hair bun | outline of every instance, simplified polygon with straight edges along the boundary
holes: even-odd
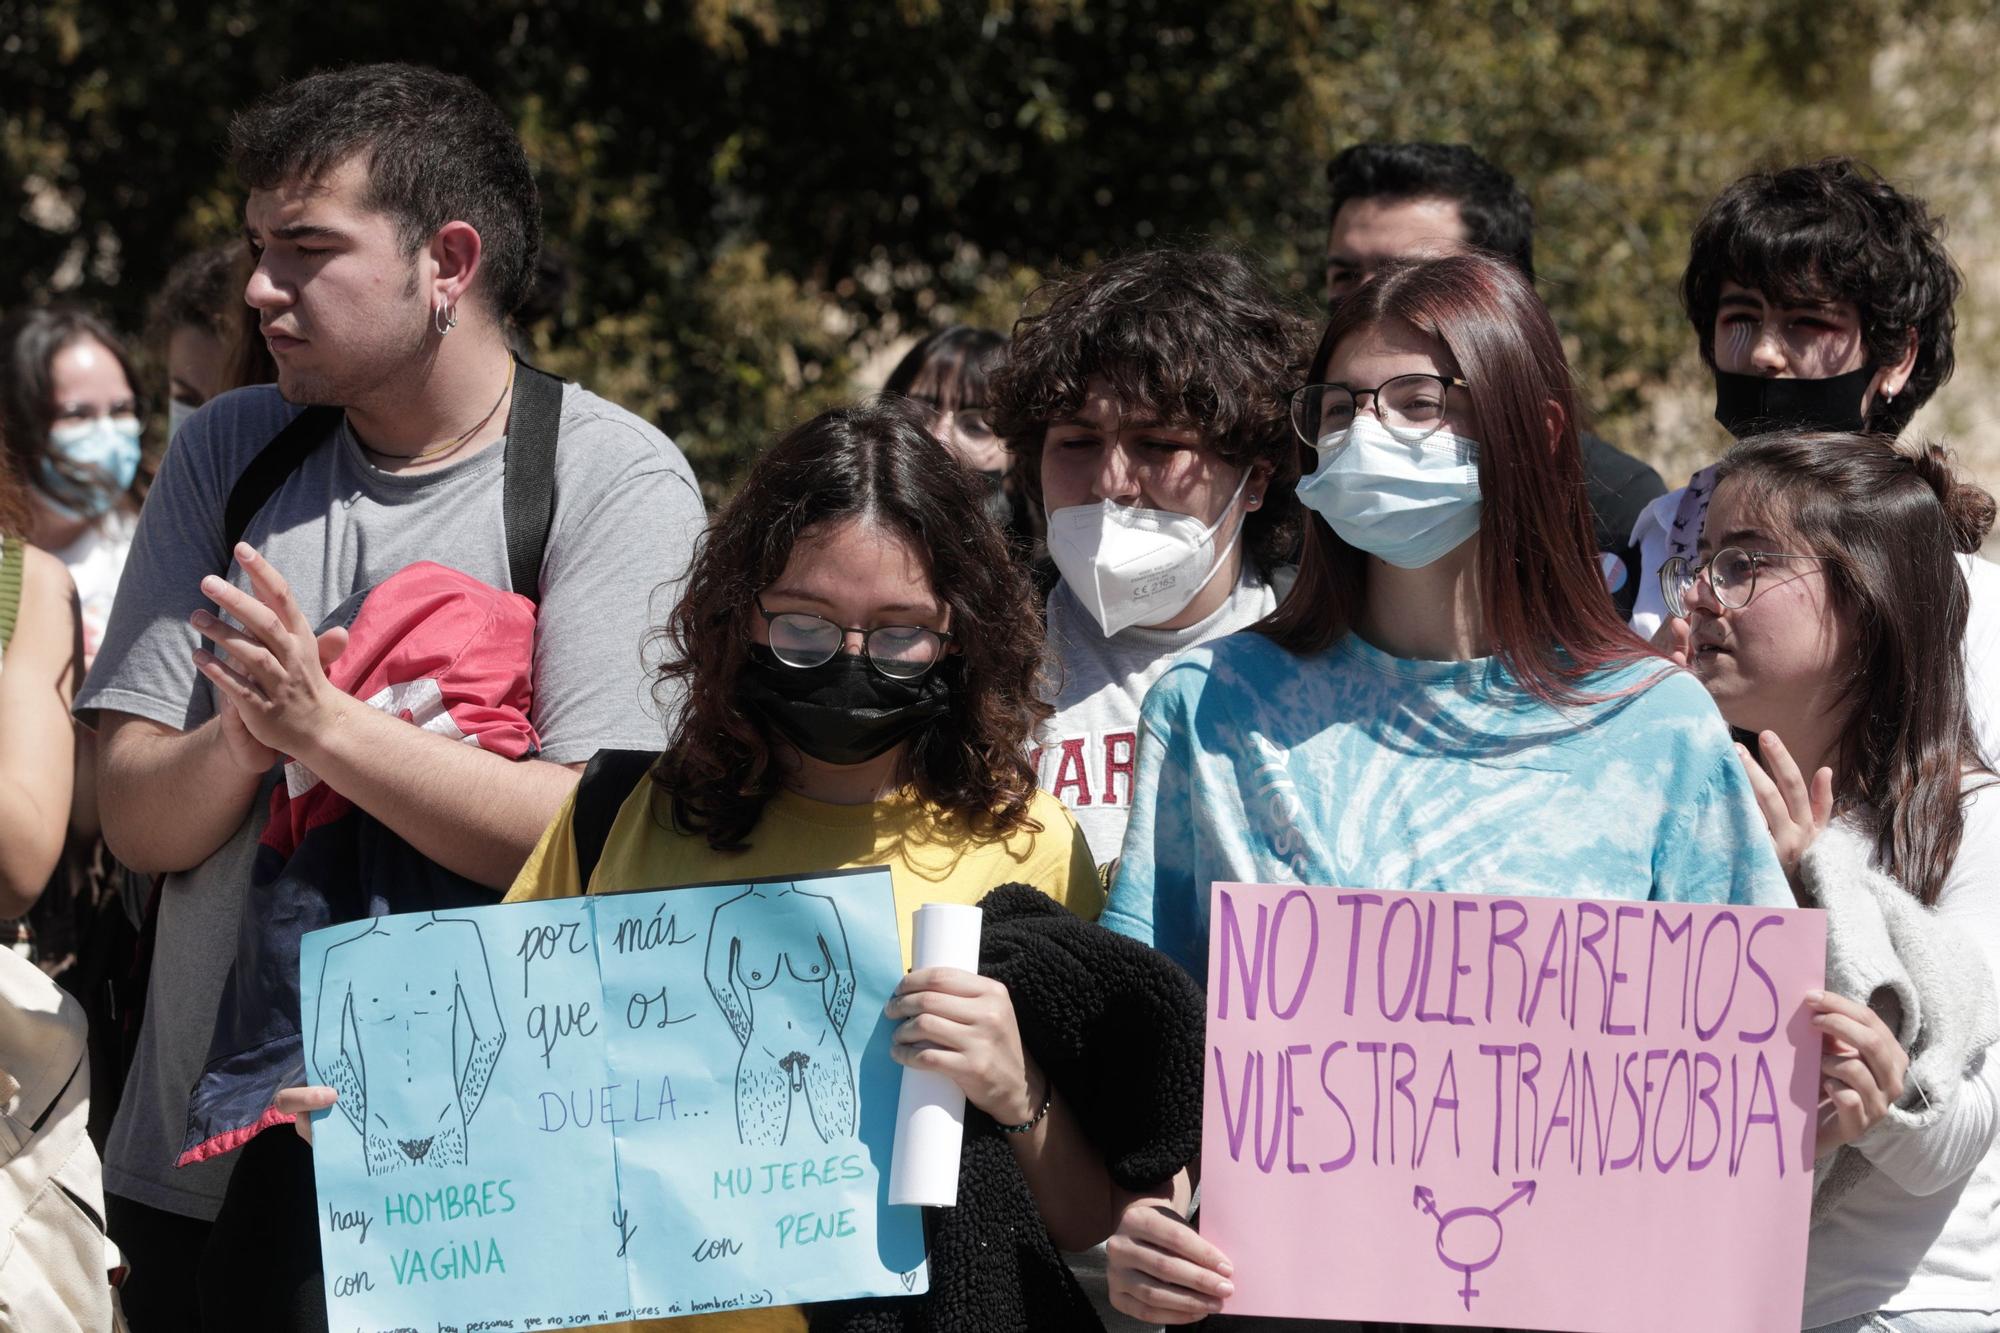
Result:
[[[1920,442],[1909,447],[1906,455],[1919,475],[1937,496],[1945,512],[1955,549],[1962,553],[1977,553],[1995,524],[1996,504],[1992,495],[1978,485],[1959,479],[1949,450],[1936,443]]]

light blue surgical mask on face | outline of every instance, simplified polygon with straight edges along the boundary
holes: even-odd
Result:
[[[1480,521],[1481,499],[1477,473],[1478,443],[1442,429],[1414,443],[1397,440],[1373,415],[1360,415],[1347,429],[1327,435],[1320,443],[1321,465],[1297,485],[1298,499],[1325,519],[1343,541],[1401,568],[1414,569],[1433,564],[1477,533]]]
[[[133,415],[99,417],[55,426],[49,434],[50,454],[41,460],[39,485],[50,505],[72,518],[94,519],[107,512],[132,485],[140,460],[140,421]],[[95,485],[81,486],[58,467],[57,457],[92,477]]]

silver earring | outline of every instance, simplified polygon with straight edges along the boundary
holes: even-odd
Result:
[[[434,311],[434,327],[441,338],[458,325],[458,317],[455,305],[449,305],[440,297]]]
[[[1260,503],[1261,497],[1256,495],[1248,496],[1246,508],[1256,508]]]

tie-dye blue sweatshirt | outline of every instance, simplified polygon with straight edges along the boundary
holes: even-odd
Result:
[[[1200,980],[1207,975],[1209,888],[1216,881],[1794,906],[1794,902],[1724,722],[1698,681],[1655,660],[1603,673],[1583,685],[1605,701],[1554,708],[1525,692],[1497,659],[1437,663],[1392,657],[1351,634],[1322,655],[1298,658],[1260,635],[1246,631],[1189,651],[1146,696],[1129,826],[1103,925],[1164,950]]]

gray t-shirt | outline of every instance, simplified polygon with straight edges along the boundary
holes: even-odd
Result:
[[[597,749],[658,747],[665,733],[642,661],[642,642],[672,607],[706,517],[696,483],[678,448],[641,420],[579,387],[564,389],[555,475],[555,507],[542,570],[534,660],[532,716],[546,761],[585,762]],[[100,653],[75,704],[78,713],[115,710],[188,731],[217,710],[211,685],[193,669],[192,611],[214,608],[198,589],[202,577],[229,569],[232,582],[249,587],[224,550],[223,512],[230,489],[248,463],[299,411],[269,386],[233,391],[203,406],[177,433],[145,505]],[[286,579],[307,620],[316,625],[347,597],[420,560],[436,561],[503,589],[509,586],[502,501],[504,442],[461,462],[418,475],[394,475],[375,468],[344,425],[334,443],[311,454],[251,522],[245,536]],[[235,1156],[177,1169],[190,1091],[205,1061],[274,779],[268,777],[241,829],[199,867],[165,878],[144,1024],[103,1160],[106,1190],[164,1211],[211,1220],[219,1208]]]
[[[1254,624],[1274,609],[1280,594],[1246,562],[1237,587],[1214,613],[1194,625],[1172,631],[1132,626],[1109,638],[1063,582],[1048,595],[1043,698],[1057,711],[1037,732],[1033,757],[1039,784],[1072,811],[1100,868],[1119,854],[1130,806],[1140,705],[1147,691],[1180,652]],[[1291,569],[1279,570],[1279,588],[1289,586]]]

